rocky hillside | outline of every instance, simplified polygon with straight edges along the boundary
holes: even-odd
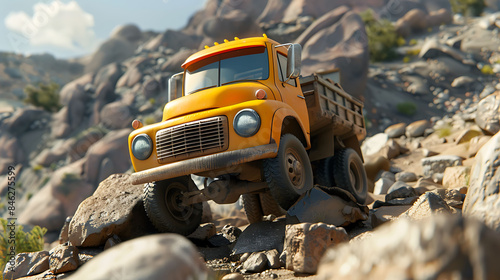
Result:
[[[2,108],[0,115],[0,202],[6,204],[8,166],[16,169],[16,215],[18,223],[30,226],[38,225],[48,229],[45,239],[47,251],[17,255],[14,274],[5,274],[5,278],[45,279],[53,276],[80,279],[161,279],[166,273],[174,279],[200,278],[227,279],[266,279],[304,277],[326,279],[342,274],[342,279],[437,278],[460,277],[466,279],[494,279],[498,273],[494,260],[500,246],[500,215],[498,186],[500,72],[500,13],[491,13],[500,6],[497,1],[487,1],[490,9],[481,17],[471,18],[452,14],[449,1],[388,1],[266,0],[252,1],[208,0],[204,9],[194,14],[184,29],[158,33],[142,31],[134,25],[120,27],[91,55],[76,62],[59,61],[48,55],[24,57],[0,53],[0,85]],[[131,167],[126,139],[131,130],[131,121],[136,118],[147,124],[159,121],[165,104],[168,77],[181,70],[180,65],[191,54],[214,42],[235,37],[262,36],[262,32],[281,42],[300,42],[303,47],[303,74],[341,68],[341,84],[346,90],[364,101],[369,136],[363,143],[365,166],[370,182],[371,201],[361,206],[340,191],[326,193],[316,187],[282,217],[269,216],[265,222],[249,225],[239,204],[223,207],[213,204],[205,205],[204,224],[188,238],[167,234],[156,235],[145,214],[141,200],[142,190],[127,182]],[[369,35],[360,13],[372,8],[376,17],[390,19],[401,39],[393,61],[370,63]],[[22,103],[24,85],[39,82],[55,81],[63,86],[59,92],[61,109],[54,114]],[[332,208],[312,207],[320,200]],[[0,211],[6,217],[7,206]]]

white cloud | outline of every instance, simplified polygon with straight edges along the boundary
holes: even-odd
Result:
[[[94,25],[94,19],[92,15],[86,12],[74,1],[64,3],[58,0],[39,2],[33,6],[33,15],[31,16],[24,12],[10,12],[5,19],[5,27],[14,33],[9,34],[9,38],[13,47],[19,51],[26,42],[29,46],[36,47],[44,46],[47,47],[55,47],[77,53],[88,52],[93,50],[97,45],[98,41],[93,29]]]

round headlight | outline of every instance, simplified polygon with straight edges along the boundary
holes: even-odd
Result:
[[[243,109],[237,113],[234,119],[233,124],[234,129],[237,134],[243,137],[249,137],[255,135],[258,131],[260,127],[261,122],[259,114],[255,110],[249,109]]]
[[[152,141],[150,137],[148,135],[144,134],[140,134],[135,137],[132,142],[132,152],[135,158],[139,159],[140,160],[144,160],[150,157],[151,154],[153,149],[152,145]]]

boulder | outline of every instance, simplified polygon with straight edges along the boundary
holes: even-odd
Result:
[[[443,177],[443,186],[446,188],[458,188],[469,185],[470,175],[471,168],[468,166],[455,166],[453,167],[447,167],[444,172]]]
[[[93,193],[94,187],[86,183],[80,176],[83,169],[84,160],[80,160],[61,168],[60,168],[52,174],[50,179],[28,202],[19,216],[19,222],[31,225],[38,225],[46,228],[50,231],[60,231],[67,216],[71,216],[76,209],[78,204]]]
[[[116,101],[108,104],[103,107],[100,113],[100,119],[104,126],[112,130],[125,128],[129,127],[133,119],[132,115],[131,110],[127,105],[120,101]]]
[[[225,39],[230,39],[236,37],[241,37],[241,38],[257,36],[262,36],[262,29],[257,24],[251,14],[247,13],[247,11],[239,9],[234,9],[230,8],[226,12],[210,18],[206,19],[202,26],[203,34],[210,39],[206,39],[203,43],[210,44],[208,43],[213,43],[214,40],[219,42]]]
[[[372,209],[374,210],[370,212],[370,220],[372,228],[375,228],[381,225],[386,223],[397,219],[402,214],[408,210],[411,206],[412,205],[402,205],[400,206],[383,206],[376,209]]]
[[[47,111],[30,107],[26,107],[24,108],[20,108],[15,111],[12,116],[5,120],[1,123],[1,127],[3,131],[7,131],[11,134],[15,136],[19,136],[28,131],[33,130],[35,121],[36,122],[44,119],[48,120],[50,118],[50,114]]]
[[[407,125],[404,123],[399,123],[390,126],[385,129],[384,133],[388,135],[389,138],[398,138],[403,135],[405,135],[406,127]]]
[[[344,228],[339,228],[335,226],[322,223],[310,224],[312,223],[300,223],[302,224],[287,225],[284,249],[286,256],[286,269],[299,273],[304,273],[315,274],[320,260],[327,248],[349,240],[347,233]]]
[[[111,34],[111,37],[116,38],[121,38],[131,42],[135,42],[141,39],[142,35],[141,31],[137,25],[133,24],[125,24],[127,25],[123,25],[115,27]]]
[[[120,62],[128,58],[133,55],[135,50],[137,46],[137,43],[128,41],[129,40],[119,37],[112,37],[102,43],[95,52],[91,55],[88,63],[85,68],[85,72],[93,72],[97,71],[104,66],[116,62]]]
[[[4,135],[0,135],[0,174],[7,174],[9,166],[14,166],[17,164],[25,162],[25,153],[21,143],[18,138],[8,134],[8,133],[2,134]]]
[[[193,49],[198,48],[201,41],[201,37],[194,35],[189,35],[185,33],[180,31],[170,30],[166,30],[166,31],[158,35],[149,41],[145,43],[143,49],[151,51],[158,51],[160,47],[165,48],[171,49],[178,52],[181,48],[186,48]]]
[[[433,38],[426,41],[422,47],[420,52],[419,57],[426,59],[432,59],[443,56],[448,56],[458,61],[462,61],[466,60],[465,54],[458,50],[448,46],[440,43],[437,39]]]
[[[303,223],[310,222],[308,223],[321,222],[337,226],[344,226],[362,220],[366,220],[368,217],[368,209],[366,206],[358,205],[354,197],[346,191],[334,187],[330,189],[328,194],[317,186],[315,186],[309,191],[302,195],[292,207],[288,211],[288,215],[296,218],[299,222]]]
[[[374,155],[380,152],[386,145],[389,139],[388,135],[384,133],[379,133],[371,137],[366,138],[363,142],[361,146],[361,149],[364,156],[369,156]]]
[[[426,129],[427,129],[431,126],[429,121],[427,120],[418,120],[420,121],[416,121],[410,124],[406,127],[406,131],[405,133],[407,137],[419,137],[424,135]]]
[[[267,267],[267,262],[268,262],[266,254],[263,252],[254,252],[243,262],[242,267],[242,271],[246,273],[258,273],[264,271]]]
[[[428,23],[424,20],[427,16],[427,13],[420,9],[413,9],[408,11],[404,16],[397,20],[395,27],[397,32],[400,36],[407,37],[414,33],[418,33],[424,30],[428,27]]]
[[[130,129],[122,129],[115,131],[111,131],[89,148],[85,157],[86,161],[84,168],[85,179],[91,185],[96,186],[102,181],[112,174],[123,172],[127,171],[131,166],[129,157],[128,142],[128,136],[131,131]]]
[[[435,174],[443,174],[447,167],[458,166],[462,166],[462,158],[458,156],[450,155],[440,155],[424,158],[421,161],[422,166],[424,175],[431,177]]]
[[[317,25],[312,25],[298,38],[297,42],[303,46],[302,59],[302,74],[307,75],[322,70],[328,71],[337,68],[342,69],[341,79],[340,83],[347,92],[356,97],[360,98],[363,96],[367,81],[369,58],[368,44],[366,42],[366,33],[363,22],[358,14],[352,11],[345,12],[345,8],[340,7],[341,11],[332,10],[317,20]],[[329,1],[323,1],[337,5],[338,0],[334,2]],[[314,26],[326,26],[323,28],[319,28]]]
[[[94,194],[83,201],[78,207],[69,225],[69,239],[72,245],[87,247],[104,245],[109,236],[115,234],[122,240],[126,240],[146,234],[151,232],[155,232],[147,217],[142,204],[142,188],[132,185],[127,174],[115,174],[100,183]]]
[[[386,178],[381,178],[375,182],[375,184],[373,193],[377,195],[387,194],[387,192],[389,189],[394,183],[395,182],[391,180]]]
[[[5,268],[3,272],[3,279],[17,279],[23,277],[35,275],[39,274],[49,269],[49,251],[40,251],[38,252],[24,253],[20,253],[15,256],[14,262],[7,262]]]
[[[168,275],[168,279],[208,279],[208,273],[206,265],[203,261],[196,248],[189,240],[182,236],[175,234],[156,234],[121,243],[107,250],[95,257],[83,266],[75,273],[71,275],[70,279],[74,280],[95,279],[139,279],[162,280]]]
[[[477,111],[482,113],[476,115],[475,121],[477,125],[487,133],[493,135],[500,131],[500,94],[491,94],[481,100],[477,106]]]
[[[50,251],[49,266],[51,271],[56,274],[73,271],[77,269],[80,263],[79,262],[78,249],[74,246],[59,245]]]
[[[117,82],[122,75],[123,74],[122,67],[117,63],[112,63],[100,68],[97,72],[94,79],[94,85],[98,86],[105,83],[109,82],[112,86],[115,86]]]
[[[432,27],[444,25],[451,24],[453,20],[453,16],[451,11],[448,9],[443,8],[436,11],[431,11],[427,17],[425,18],[428,27]]]
[[[215,224],[211,223],[204,223],[206,224],[201,224],[194,232],[190,234],[187,238],[201,240],[207,240],[213,236],[217,233],[216,230]]]
[[[413,205],[413,206],[400,216],[407,217],[414,220],[418,220],[423,219],[431,215],[440,214],[452,214],[453,212],[441,196],[433,192],[427,192],[421,196]]]
[[[404,171],[402,172],[396,173],[395,176],[396,181],[409,182],[414,182],[418,180],[417,176],[414,172]]]
[[[196,52],[194,49],[182,49],[175,54],[169,57],[167,61],[161,65],[161,70],[165,72],[170,72],[175,73],[179,72],[183,70],[181,66],[184,61],[191,55]]]
[[[292,0],[274,0],[270,1],[267,1],[267,3],[263,11],[260,15],[257,20],[257,22],[262,23],[278,22],[282,22],[283,17],[286,10],[289,6]]]
[[[500,269],[496,257],[500,249],[500,236],[475,219],[444,215],[436,215],[417,221],[406,219],[399,219],[375,230],[371,236],[328,249],[322,259],[318,269],[317,279],[451,279],[457,277],[463,279],[495,279],[500,273]]]
[[[311,1],[301,0],[293,0],[286,8],[282,21],[286,22],[294,20],[302,16],[311,16],[315,18],[319,18],[323,16],[327,13],[343,5],[348,5],[350,1],[346,0],[335,1],[321,0],[315,0]]]
[[[500,169],[498,168],[500,156],[500,133],[497,133],[483,146],[476,156],[476,162],[471,171],[469,188],[467,194],[463,207],[463,215],[470,216],[476,217],[498,232],[500,232],[500,196],[498,184],[500,180]]]
[[[131,67],[123,74],[117,82],[116,86],[117,88],[124,87],[122,86],[132,87],[141,81],[143,75],[140,70],[136,67]]]

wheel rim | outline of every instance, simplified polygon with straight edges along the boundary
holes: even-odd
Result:
[[[165,194],[165,202],[167,210],[168,210],[173,218],[180,221],[186,221],[188,217],[193,213],[193,207],[188,205],[189,206],[182,205],[182,198],[185,188],[182,184],[178,183],[173,183],[167,187]]]
[[[350,179],[354,188],[354,192],[355,190],[358,194],[359,193],[363,191],[363,187],[360,176],[357,164],[353,162],[350,164],[349,173]]]
[[[298,189],[302,189],[304,186],[304,178],[305,170],[304,166],[300,160],[300,157],[297,152],[293,149],[287,149],[285,158],[287,171],[288,176],[293,186]]]

